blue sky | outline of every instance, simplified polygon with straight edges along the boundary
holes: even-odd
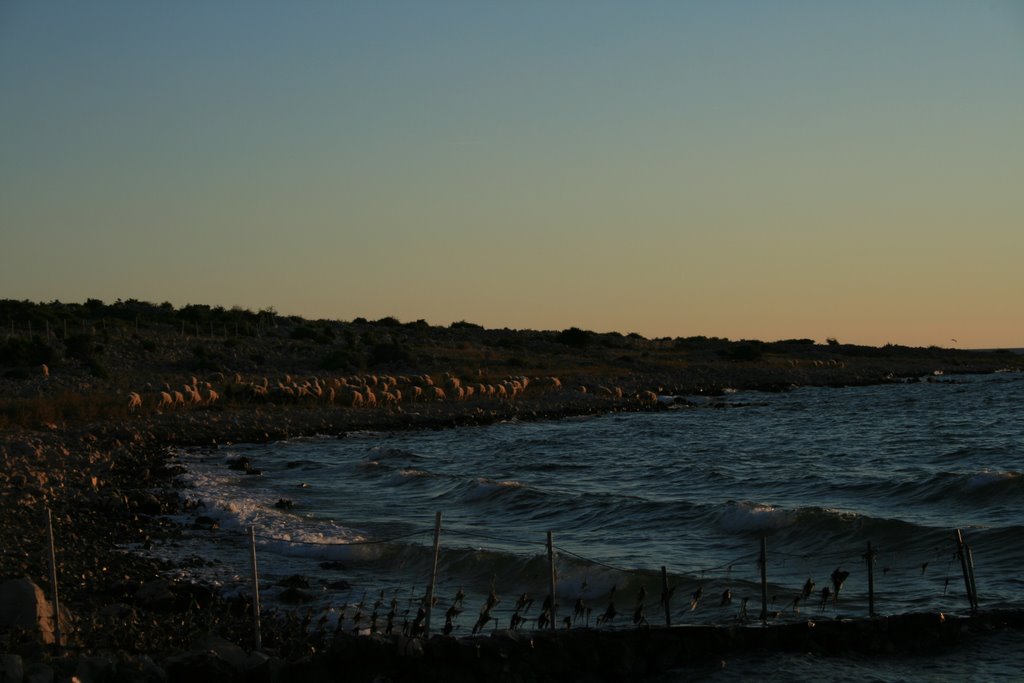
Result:
[[[261,308],[314,317],[425,319],[439,325],[463,319],[494,327],[583,328],[664,336],[711,335],[745,338],[835,337],[852,342],[1024,347],[1024,319],[1018,316],[1024,229],[1024,4],[1017,2],[430,2],[183,2],[6,2],[0,4],[0,297],[37,300],[136,299]]]

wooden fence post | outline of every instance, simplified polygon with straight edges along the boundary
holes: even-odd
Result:
[[[51,511],[48,507],[46,513],[49,544],[51,579],[53,598],[53,623],[55,642],[58,649],[62,646],[62,635],[60,627],[60,605],[59,592],[57,578],[57,566],[55,548],[55,542],[52,523],[52,515]]]
[[[662,600],[664,607],[666,626],[671,626],[670,594],[667,575],[667,568],[663,565],[661,568],[662,580]]]
[[[435,518],[435,522],[433,552],[433,557],[430,581],[426,593],[426,597],[424,631],[424,640],[429,639],[430,634],[432,609],[436,584],[437,570],[439,555],[439,548],[441,527],[442,513],[438,511]]]
[[[979,607],[976,585],[972,550],[969,544],[965,544],[965,549],[967,557],[967,565],[969,573],[972,602],[973,609],[976,611]]]
[[[262,646],[261,633],[260,608],[260,604],[257,561],[256,556],[256,549],[255,530],[254,526],[250,526],[250,553],[253,594],[252,603],[253,610],[254,632],[255,648],[259,650]]]
[[[550,571],[550,630],[556,629],[556,575],[554,555],[553,536],[550,530],[547,533],[547,546]]]
[[[869,617],[875,617],[874,598],[874,574],[873,569],[877,553],[873,550],[871,542],[867,541],[867,553],[863,556],[867,563],[868,579],[868,591],[869,613]]]
[[[966,595],[972,610],[976,611],[976,604],[972,588],[970,577],[970,572],[961,529],[956,528],[957,552],[957,556],[960,560],[965,586]]]
[[[761,592],[762,604],[761,617],[762,623],[767,623],[768,617],[767,573],[766,572],[766,539],[762,536],[759,560],[761,584]]]

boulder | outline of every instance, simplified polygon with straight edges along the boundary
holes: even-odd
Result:
[[[28,632],[35,633],[44,644],[51,644],[56,642],[54,630],[53,607],[45,597],[41,588],[27,578],[4,581],[0,586],[0,628],[21,628]],[[60,617],[60,625],[62,633],[68,633],[71,622],[70,613],[62,607]]]
[[[0,654],[0,683],[22,683],[24,678],[24,665],[21,657],[13,654]]]
[[[24,683],[54,683],[55,677],[54,669],[48,665],[40,662],[35,662],[28,665],[25,670]]]

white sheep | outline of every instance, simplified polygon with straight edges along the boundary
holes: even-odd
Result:
[[[128,408],[130,414],[141,408],[142,404],[142,399],[140,395],[136,392],[129,392],[129,403]]]

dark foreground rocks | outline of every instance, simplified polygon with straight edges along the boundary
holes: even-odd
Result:
[[[283,657],[272,649],[251,651],[214,634],[197,634],[186,651],[160,658],[128,653],[82,655],[66,652],[42,663],[11,654],[0,656],[0,681],[14,683],[61,680],[74,676],[81,681],[188,681],[194,683],[245,681],[269,682],[392,681],[416,680],[455,683],[486,680],[513,683],[529,681],[607,681],[634,680],[672,670],[715,668],[734,656],[757,651],[810,653],[818,655],[924,655],[944,652],[964,640],[997,629],[1024,627],[1024,612],[991,612],[965,617],[926,613],[863,620],[811,621],[780,625],[681,626],[624,630],[502,631],[491,635],[458,639],[439,635],[427,640],[399,636],[357,636],[339,633],[315,647],[307,643],[308,651],[304,656]]]

